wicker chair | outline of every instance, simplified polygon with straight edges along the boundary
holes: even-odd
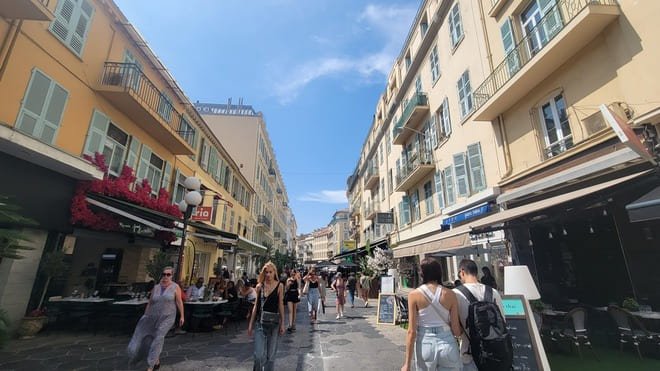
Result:
[[[588,335],[588,332],[586,327],[587,315],[586,309],[582,307],[578,307],[569,311],[565,316],[566,320],[566,324],[565,328],[561,330],[560,336],[564,339],[570,340],[570,344],[575,346],[580,357],[582,357],[581,349],[580,348],[582,344],[588,346],[595,355],[595,351],[594,351]]]
[[[641,359],[642,356],[639,345],[643,342],[653,342],[660,337],[660,334],[653,333],[649,332],[639,320],[627,310],[618,306],[610,305],[608,308],[608,312],[615,322],[616,323],[619,336],[620,349],[623,350],[623,344],[631,342],[635,347],[638,355]]]

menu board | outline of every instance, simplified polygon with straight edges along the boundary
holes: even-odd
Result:
[[[393,325],[396,324],[396,313],[397,307],[395,294],[388,294],[380,293],[378,299],[377,324],[389,324]]]
[[[514,354],[513,359],[513,370],[522,371],[533,371],[542,369],[538,350],[538,346],[533,335],[530,321],[534,320],[529,314],[526,306],[524,302],[524,297],[519,295],[504,295],[502,298],[508,330],[511,336]]]

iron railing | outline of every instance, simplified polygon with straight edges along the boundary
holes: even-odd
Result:
[[[428,101],[426,93],[416,93],[407,103],[404,108],[404,110],[393,129],[393,136],[395,137],[402,131],[405,124],[409,119],[413,112],[416,107],[421,106],[428,106]]]
[[[477,110],[482,106],[501,88],[510,80],[563,29],[580,13],[589,5],[618,5],[616,0],[559,0],[544,16],[536,26],[527,32],[526,36],[506,55],[504,59],[482,83],[479,87],[474,90],[475,110]],[[493,6],[498,2],[493,0]]]
[[[267,216],[263,215],[259,215],[258,218],[258,223],[261,224],[266,225],[269,229],[271,226],[271,222],[269,218]]]
[[[409,157],[407,161],[403,163],[398,174],[396,176],[396,184],[398,185],[402,184],[405,180],[421,166],[424,165],[429,165],[433,164],[433,158],[432,151],[426,150],[420,150],[418,154],[413,155]]]

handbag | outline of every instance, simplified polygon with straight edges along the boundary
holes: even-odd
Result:
[[[266,298],[262,287],[261,292],[261,306],[260,323],[263,325],[275,325],[279,324],[280,318],[279,313],[265,311],[264,308]],[[278,286],[275,290],[279,290],[279,283]]]

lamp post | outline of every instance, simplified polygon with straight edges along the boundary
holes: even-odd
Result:
[[[202,201],[202,196],[200,192],[201,182],[197,177],[187,177],[184,182],[184,186],[187,190],[183,200],[178,205],[179,209],[183,214],[183,224],[181,241],[179,254],[178,257],[176,278],[181,282],[183,273],[182,264],[183,257],[186,240],[187,229],[189,220],[195,207],[199,205]]]

